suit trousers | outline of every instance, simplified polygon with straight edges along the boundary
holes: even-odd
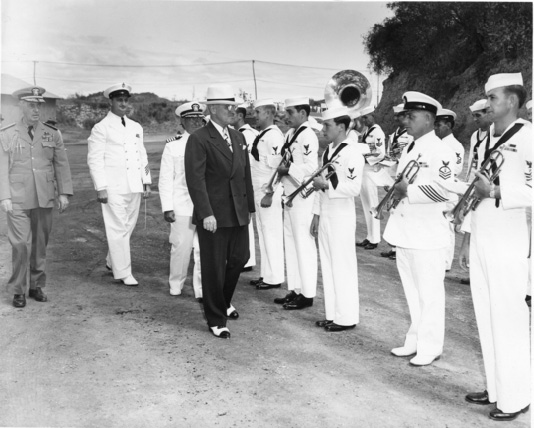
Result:
[[[29,285],[31,289],[38,287],[44,288],[46,284],[46,250],[52,226],[52,208],[35,208],[25,210],[15,209],[7,214],[8,232],[8,239],[12,247],[12,273],[8,283],[8,288],[14,294],[25,294]]]
[[[317,279],[317,250],[315,239],[310,233],[310,227],[313,217],[312,210],[315,198],[311,197],[304,199],[299,195],[294,198],[292,207],[284,206],[284,242],[286,258],[286,265],[288,290],[296,290],[301,292],[306,298],[312,298],[316,296]]]
[[[108,245],[107,263],[112,267],[113,273],[115,279],[121,279],[125,278],[131,274],[130,238],[137,222],[139,212],[141,197],[141,193],[118,194],[108,193],[108,202],[102,205],[102,209]]]
[[[273,195],[273,202],[271,206],[267,208],[262,208],[260,204],[261,200],[266,194],[261,191],[255,191],[256,218],[256,222],[258,233],[260,253],[260,275],[265,283],[272,284],[281,284],[284,280],[284,259],[283,216],[280,196],[282,192],[278,191]]]
[[[197,233],[196,232],[196,226],[192,224],[192,216],[179,216],[177,215],[174,222],[170,224],[170,230],[169,241],[171,245],[170,256],[170,268],[169,283],[171,291],[178,293],[182,291],[187,275],[191,257],[191,251],[193,250],[194,265],[193,272],[193,282],[194,294],[196,298],[202,297],[201,275],[200,262],[200,253]]]
[[[411,324],[405,340],[404,347],[417,351],[417,355],[430,356],[440,356],[443,350],[445,326],[445,295],[444,286],[446,247],[439,249],[409,249],[397,247],[396,254],[397,265],[408,305],[411,319]]]
[[[230,306],[239,276],[249,257],[249,247],[248,224],[247,226],[225,227],[217,228],[215,233],[207,231],[201,226],[197,227],[198,239],[199,239],[203,298],[203,304],[208,326],[212,327],[219,326],[226,326],[227,316],[227,310]]]
[[[380,226],[380,220],[374,218],[374,217],[371,213],[371,209],[377,206],[379,202],[378,199],[378,193],[377,186],[373,180],[373,174],[377,174],[374,171],[374,167],[365,163],[363,172],[362,183],[360,195],[366,224],[367,234],[366,238],[372,243],[379,243],[381,239]]]

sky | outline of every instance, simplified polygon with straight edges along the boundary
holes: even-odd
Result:
[[[269,98],[279,101],[295,96],[308,96],[314,99],[323,99],[326,82],[339,70],[354,69],[369,77],[375,101],[384,76],[369,73],[369,56],[364,52],[363,37],[373,25],[393,15],[384,2],[338,1],[258,2],[143,0],[1,0],[1,71],[33,84],[34,70],[37,84],[62,97],[99,92],[115,83],[124,82],[131,84],[135,93],[150,92],[171,99],[204,99],[209,84],[226,83],[232,85],[237,96],[243,90],[255,99]]]

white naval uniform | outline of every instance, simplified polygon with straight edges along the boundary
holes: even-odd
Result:
[[[256,264],[255,241],[255,237],[254,230],[253,221],[250,221],[248,226],[249,230],[249,245],[250,257],[245,266],[245,268],[255,266]],[[250,155],[250,151],[255,138],[259,134],[257,130],[253,129],[249,124],[245,124],[237,130],[244,135],[246,141],[247,147],[249,154],[250,161],[253,161]]]
[[[260,254],[260,276],[266,284],[281,284],[285,279],[284,269],[283,220],[281,198],[283,187],[278,185],[273,196],[272,205],[267,208],[262,208],[260,203],[265,194],[262,189],[263,185],[269,182],[282,160],[281,151],[284,141],[284,137],[277,125],[271,125],[259,133],[260,138],[256,146],[259,157],[258,161],[251,155],[250,163],[256,210],[256,224],[258,233]]]
[[[151,177],[145,148],[143,144],[143,129],[139,123],[124,116],[125,126],[121,124],[121,118],[110,111],[101,121],[95,124],[88,139],[88,165],[96,191],[107,190],[108,196],[108,202],[102,205],[102,209],[109,251],[106,259],[108,264],[112,267],[114,278],[118,279],[127,278],[131,273],[130,237],[136,225],[144,184],[151,184]]]
[[[298,195],[293,200],[293,204],[291,208],[284,206],[284,240],[288,290],[299,290],[304,297],[311,298],[316,296],[317,276],[317,250],[314,237],[310,234],[310,227],[313,216],[314,197],[309,197],[305,199]],[[291,145],[289,149],[292,154],[292,162],[289,169],[289,174],[294,180],[286,176],[281,177],[286,197],[296,189],[295,181],[302,182],[306,176],[310,175],[318,168],[318,138],[306,120],[299,128],[305,128]],[[297,130],[291,128],[286,135],[286,144],[288,144]]]
[[[367,233],[366,239],[371,243],[376,244],[380,242],[380,221],[371,214],[371,210],[378,205],[378,193],[377,186],[384,186],[391,185],[393,181],[384,168],[377,164],[385,158],[385,135],[379,125],[375,124],[368,129],[362,136],[362,144],[365,144],[365,153],[378,153],[378,156],[366,157],[366,162],[364,167],[362,183],[360,195],[366,223]]]
[[[468,167],[466,172],[465,181],[469,183],[475,178],[475,173],[478,167],[478,161],[480,154],[480,147],[486,138],[487,134],[488,133],[479,129],[473,133],[470,140],[470,145],[468,161]],[[482,155],[483,158],[483,152]]]
[[[411,319],[411,325],[406,336],[404,347],[422,356],[438,356],[443,352],[445,313],[445,299],[444,284],[446,251],[449,243],[449,225],[443,214],[445,203],[449,197],[449,193],[439,182],[454,182],[453,170],[456,159],[455,154],[431,131],[418,139],[405,148],[399,163],[399,171],[403,171],[409,161],[418,159],[420,169],[413,183],[408,186],[408,196],[400,201],[396,209],[392,210],[384,232],[384,240],[397,247],[397,265],[407,300]]]
[[[389,138],[388,149],[391,154],[392,148],[393,150],[393,145],[401,149],[401,152],[397,155],[397,159],[401,157],[402,151],[408,145],[413,141],[413,136],[408,134],[405,128],[398,127],[394,133],[390,134]],[[396,178],[398,172],[398,162],[388,169],[388,172],[391,177]]]
[[[456,139],[452,133],[441,140],[448,145],[451,150],[453,150],[456,156],[456,161],[454,171],[455,177],[459,177],[463,169],[465,150],[462,144]],[[446,266],[447,271],[451,269],[454,257],[456,236],[455,225],[449,222],[450,238],[449,246],[447,251]],[[449,200],[446,205],[445,211],[452,210],[458,201],[456,194],[451,194]]]
[[[171,244],[170,257],[170,269],[169,282],[170,290],[173,295],[181,294],[187,275],[192,249],[194,258],[193,279],[193,285],[195,298],[202,298],[200,255],[196,226],[192,224],[193,204],[189,195],[185,177],[184,153],[190,135],[185,131],[181,136],[174,137],[168,140],[162,153],[159,181],[159,190],[162,212],[174,211],[176,221],[170,224],[169,244]]]
[[[471,216],[470,267],[471,289],[483,356],[489,400],[497,403],[497,407],[504,412],[516,412],[530,404],[530,351],[529,310],[524,301],[527,289],[529,238],[525,208],[532,206],[532,131],[530,123],[518,118],[507,130],[517,123],[524,123],[522,129],[499,148],[505,159],[499,178],[501,197],[497,208],[495,199],[483,199]],[[494,148],[500,137],[494,137],[494,125],[490,125],[490,148]],[[479,168],[483,161],[486,148],[486,141],[479,148]]]
[[[335,162],[338,183],[336,187],[329,180],[329,188],[325,191],[315,191],[315,200],[313,213],[320,216],[318,238],[323,282],[326,320],[331,320],[336,324],[346,326],[354,325],[359,323],[359,308],[358,275],[355,241],[356,225],[356,215],[354,199],[360,192],[365,159],[347,139],[343,144],[347,144],[338,152],[339,156]],[[328,160],[323,157],[323,163],[331,160],[336,151],[330,143],[327,149]]]

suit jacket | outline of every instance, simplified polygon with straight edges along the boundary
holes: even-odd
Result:
[[[69,164],[61,133],[55,127],[38,122],[34,130],[34,136],[33,141],[29,135],[26,123],[22,120],[0,130],[0,200],[11,199],[14,209],[52,208],[54,205],[56,185],[59,194],[72,195],[73,189]]]
[[[231,227],[248,225],[251,212],[255,212],[253,191],[248,153],[245,139],[241,133],[229,128],[229,133],[232,143],[233,153],[229,148],[224,139],[210,121],[206,126],[193,133],[189,138],[185,152],[185,172],[188,189],[194,205],[193,224],[202,225],[203,219],[211,215],[215,216],[218,227]]]

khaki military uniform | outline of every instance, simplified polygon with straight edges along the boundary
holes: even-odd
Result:
[[[12,274],[7,285],[14,294],[25,294],[28,284],[32,288],[45,286],[46,247],[52,226],[52,212],[56,194],[73,195],[70,169],[66,152],[60,132],[54,127],[38,122],[33,131],[33,140],[29,134],[27,124],[23,120],[0,130],[0,200],[11,199],[14,210],[7,214],[8,226],[8,238],[12,248]]]

